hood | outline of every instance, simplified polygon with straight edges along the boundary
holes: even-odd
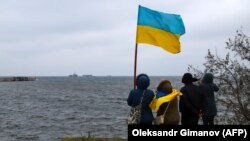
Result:
[[[202,81],[204,83],[213,83],[213,75],[210,73],[206,73],[203,78]]]
[[[193,77],[191,73],[185,73],[182,78],[182,83],[187,84],[194,83],[192,82],[198,81],[198,79]]]
[[[148,76],[145,74],[140,74],[139,76],[138,74],[136,81],[137,79],[137,83],[136,84],[139,89],[147,89],[148,88],[150,84],[150,80]]]

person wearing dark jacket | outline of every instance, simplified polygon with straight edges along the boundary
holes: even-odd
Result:
[[[152,124],[153,118],[154,120],[153,114],[149,106],[154,97],[154,94],[152,90],[146,89],[148,88],[150,84],[150,80],[148,76],[149,75],[144,74],[140,74],[139,76],[138,74],[136,81],[137,89],[134,90],[134,89],[130,91],[127,101],[127,104],[130,106],[136,106],[140,104],[141,99],[142,97],[141,115],[140,124]],[[144,96],[143,94],[144,92]]]
[[[198,125],[198,122],[201,109],[203,100],[203,98],[200,87],[193,84],[193,82],[198,81],[198,79],[194,78],[193,78],[192,74],[188,73],[185,73],[182,78],[182,83],[184,83],[184,87],[180,88],[182,89],[180,90],[183,95],[180,98],[179,106],[179,110],[181,113],[181,124],[184,125]]]
[[[217,114],[217,110],[215,101],[214,92],[217,92],[219,89],[217,85],[213,83],[213,75],[210,73],[206,73],[203,78],[202,81],[201,87],[203,91],[204,99],[203,105],[202,108],[202,114],[203,124],[206,125],[213,125],[214,123],[214,118]]]

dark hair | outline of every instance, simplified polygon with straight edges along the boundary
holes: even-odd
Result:
[[[170,81],[168,80],[164,80],[162,81],[161,81],[157,88],[157,91],[160,91],[168,94],[173,92],[172,91],[173,88]]]

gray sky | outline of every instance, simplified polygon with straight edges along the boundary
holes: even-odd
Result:
[[[181,53],[175,55],[169,53],[158,47],[148,45],[140,44],[138,52],[138,73],[146,73],[150,75],[181,75],[186,72],[189,64],[202,68],[207,50],[210,49],[221,55],[225,55],[225,41],[234,36],[237,29],[243,26],[243,31],[250,36],[250,0],[175,0],[171,1],[163,0],[0,0],[0,76],[22,75],[43,76],[63,76],[75,73],[80,74],[132,76],[134,67],[134,58],[135,38],[138,8],[138,4],[156,10],[169,13],[173,13],[181,15],[185,25],[186,32],[181,38],[181,44],[182,48]]]

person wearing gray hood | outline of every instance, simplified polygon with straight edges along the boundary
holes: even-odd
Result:
[[[217,114],[217,108],[216,106],[214,92],[217,92],[219,89],[217,85],[213,83],[213,78],[214,78],[212,74],[210,73],[206,73],[203,78],[202,80],[201,87],[203,92],[204,100],[202,106],[202,114],[203,124],[206,125],[214,125],[214,118]]]

